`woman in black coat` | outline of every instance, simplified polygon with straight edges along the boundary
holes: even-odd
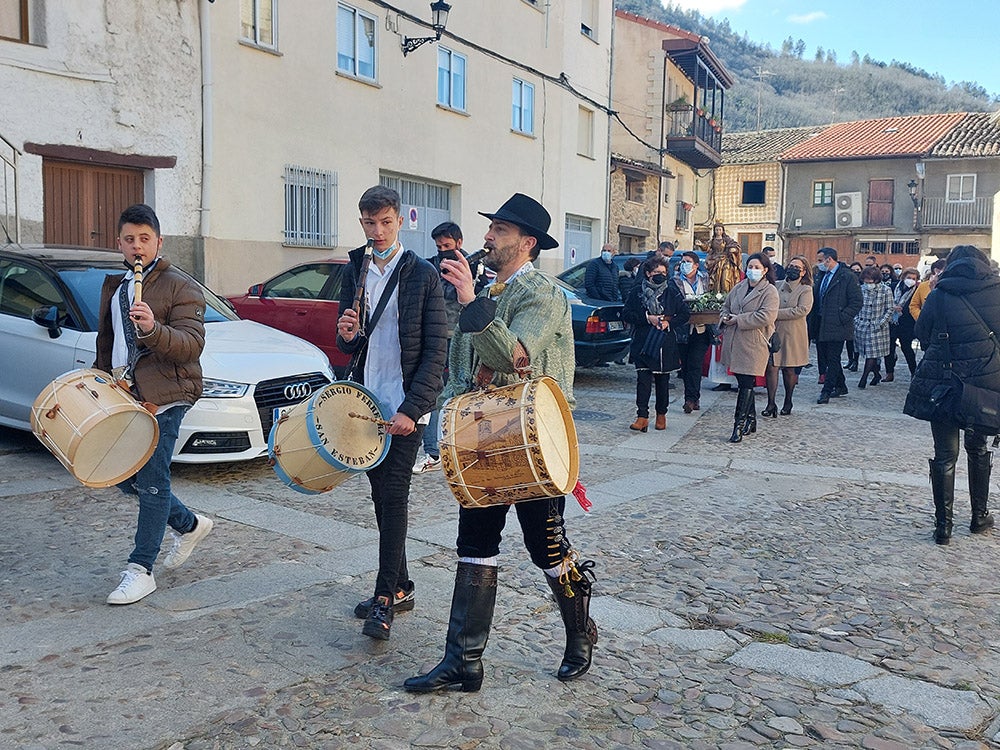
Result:
[[[968,462],[969,488],[972,516],[969,530],[973,533],[983,533],[995,524],[988,508],[991,457],[986,444],[987,434],[996,434],[996,430],[972,424],[956,412],[959,404],[948,394],[954,392],[955,379],[1000,397],[1000,346],[992,332],[1000,330],[1000,278],[991,268],[986,256],[974,246],[964,245],[955,247],[948,257],[948,265],[925,303],[916,322],[914,332],[925,353],[914,374],[904,406],[904,413],[930,422],[934,445],[934,458],[929,461],[936,522],[934,540],[939,544],[948,544],[952,533],[955,469],[959,451],[959,433],[963,430]]]
[[[643,281],[634,285],[625,303],[623,316],[633,327],[630,357],[637,370],[637,385],[636,390],[637,418],[629,429],[647,432],[649,417],[649,401],[655,381],[655,407],[656,413],[655,430],[666,429],[666,416],[669,400],[669,373],[681,367],[674,329],[687,323],[690,314],[687,305],[677,287],[669,280],[667,264],[656,255],[642,263],[639,276]]]

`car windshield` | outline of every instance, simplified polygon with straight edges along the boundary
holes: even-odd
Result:
[[[117,268],[95,267],[87,268],[64,268],[59,271],[59,276],[70,290],[86,319],[88,330],[97,330],[101,289],[104,280],[109,274],[121,273]],[[194,280],[203,292],[206,302],[205,323],[239,319],[228,303],[213,292]]]

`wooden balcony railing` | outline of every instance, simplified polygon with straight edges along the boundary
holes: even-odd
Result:
[[[924,197],[921,223],[923,227],[991,227],[992,219],[993,199],[989,197],[978,197],[971,201],[959,202],[950,202],[940,197]]]

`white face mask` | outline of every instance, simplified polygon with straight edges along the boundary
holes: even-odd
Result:
[[[903,284],[908,288],[911,288],[916,285],[916,280],[912,278],[907,278],[903,280]]]
[[[612,258],[612,252],[608,251],[602,251],[601,256],[602,260],[607,263],[610,263]]]

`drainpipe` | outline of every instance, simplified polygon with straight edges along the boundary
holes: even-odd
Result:
[[[662,170],[664,165],[665,149],[665,104],[668,70],[667,56],[664,52],[663,61],[662,83],[661,90],[660,122],[659,156],[658,163]],[[663,201],[662,199],[664,182],[666,178],[662,173],[658,180],[657,208],[656,217],[656,239],[657,245],[661,241],[660,230],[661,232],[662,210]]]
[[[210,233],[211,183],[213,159],[213,129],[214,125],[213,106],[213,75],[211,45],[211,29],[210,4],[213,0],[200,0],[199,8],[201,39],[202,103],[202,166],[200,224],[199,231],[202,249],[201,258],[201,277],[205,279],[205,245]]]
[[[609,113],[607,120],[606,147],[607,147],[605,192],[606,193],[604,217],[606,242],[611,242],[610,212],[611,214],[611,167],[612,145],[612,117]],[[613,81],[614,59],[614,46],[616,23],[614,12],[612,12],[611,39],[610,38],[609,59],[608,98],[607,105],[609,112],[613,109]],[[590,252],[593,256],[593,247]]]

